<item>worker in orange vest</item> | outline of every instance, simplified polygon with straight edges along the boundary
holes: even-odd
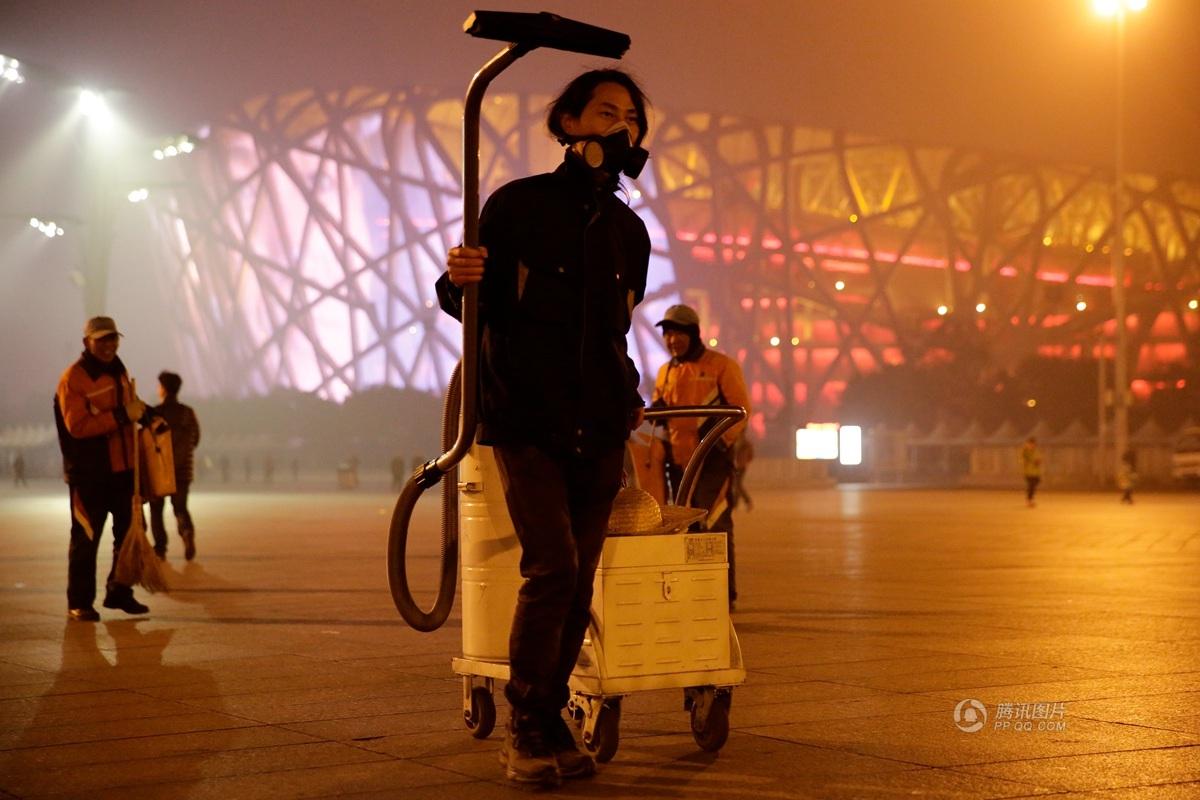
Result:
[[[657,325],[662,328],[664,342],[672,358],[658,370],[651,406],[664,407],[704,405],[736,405],[750,411],[750,401],[740,365],[730,357],[705,346],[701,338],[699,314],[688,305],[672,305]],[[734,447],[747,422],[741,421],[724,433],[708,456],[697,480],[691,505],[709,510],[700,527],[705,530],[726,532],[729,567],[729,598],[731,606],[737,598],[732,511],[734,504]],[[714,422],[698,418],[680,418],[660,421],[659,429],[650,446],[648,464],[643,487],[662,502],[673,497],[686,466],[703,435]],[[682,503],[685,498],[673,498]]]

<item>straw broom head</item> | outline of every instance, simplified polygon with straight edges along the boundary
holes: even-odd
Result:
[[[136,422],[131,422],[134,427],[133,463],[134,467],[134,491],[132,501],[131,522],[119,552],[114,576],[117,583],[128,586],[139,585],[152,593],[169,590],[164,571],[146,535],[140,492],[140,455],[138,449],[139,434]]]

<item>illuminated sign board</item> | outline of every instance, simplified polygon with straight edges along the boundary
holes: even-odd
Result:
[[[795,454],[798,460],[836,460],[843,465],[854,466],[862,463],[862,430],[860,426],[852,425],[843,426],[836,423],[808,423],[805,428],[797,429]]]

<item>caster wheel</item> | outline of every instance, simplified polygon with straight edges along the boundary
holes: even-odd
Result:
[[[608,763],[616,754],[619,744],[620,704],[619,700],[604,701],[598,712],[593,734],[590,740],[584,736],[584,748],[600,763]]]
[[[475,686],[471,692],[471,707],[470,712],[464,715],[465,724],[475,739],[486,739],[494,729],[496,720],[496,708],[492,694],[485,686]]]
[[[691,724],[693,736],[699,747],[706,752],[718,752],[726,742],[729,734],[729,722],[730,696],[726,694],[720,694],[714,697],[708,711],[707,717],[701,725],[697,715],[698,707],[693,704],[691,708]]]

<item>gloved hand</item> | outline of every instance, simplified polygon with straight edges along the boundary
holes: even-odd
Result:
[[[130,421],[139,421],[146,412],[146,404],[135,396],[124,406],[125,414]]]

